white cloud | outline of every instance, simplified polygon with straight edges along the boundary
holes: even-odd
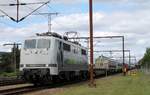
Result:
[[[86,0],[73,0],[75,1],[69,0],[52,0],[52,2],[56,3],[69,4],[74,4],[84,2],[86,2]]]
[[[140,57],[141,57],[144,52],[146,47],[150,46],[150,44],[148,44],[148,41],[150,34],[149,32],[150,28],[149,29],[150,21],[149,12],[147,11],[139,11],[137,12],[131,12],[133,13],[125,12],[116,12],[111,14],[107,14],[99,12],[96,12],[94,15],[94,36],[99,36],[118,35],[125,35],[126,47],[126,49],[131,49],[131,51],[135,51],[134,53]],[[62,34],[67,31],[76,31],[80,33],[80,36],[88,36],[89,31],[88,26],[88,15],[87,13],[83,14],[77,13],[76,14],[72,14],[64,16],[57,17],[52,21],[53,25],[53,31],[55,31],[61,34]],[[36,23],[38,24],[33,24],[26,27],[20,28],[12,28],[8,27],[6,28],[2,28],[1,32],[0,33],[0,41],[2,41],[5,39],[6,43],[7,41],[11,42],[16,41],[20,41],[24,39],[25,37],[33,35],[38,32],[47,32],[47,23]],[[109,45],[109,48],[106,46],[102,48],[111,49],[117,49],[115,48],[116,46],[120,47],[120,44],[115,44],[113,45],[114,42],[112,40],[112,44]],[[10,34],[12,35],[7,35]],[[140,52],[135,52],[138,51]]]
[[[144,4],[142,3],[146,4],[144,3],[150,3],[150,1],[148,0],[94,0],[92,1],[98,2],[111,3],[129,3],[140,4]]]
[[[150,46],[149,41],[150,32],[149,34],[150,26],[150,16],[149,10],[145,10],[144,6],[143,8],[134,12],[128,12],[130,11],[123,12],[117,11],[109,13],[104,13],[96,11],[94,14],[94,36],[119,35],[125,35],[126,47],[126,49],[131,49],[132,53],[135,53],[138,57],[142,57],[145,51],[145,48]],[[80,36],[88,36],[89,31],[88,26],[88,13],[73,13],[75,14],[71,14],[63,16],[59,16],[55,18],[52,22],[53,26],[52,25],[53,30],[61,34],[62,34],[67,31],[76,31],[80,33]],[[3,27],[1,26],[0,38],[0,42],[4,43],[5,42],[11,42],[24,40],[22,39],[26,37],[33,35],[38,32],[47,32],[47,22],[45,23],[39,23],[31,24],[27,26],[22,28],[18,28],[5,26]],[[148,5],[145,3],[149,3],[149,1],[143,0],[98,0],[96,1],[103,2],[112,2],[127,3],[144,4],[141,6]],[[70,0],[60,0],[62,1],[57,1],[57,3],[66,3],[64,4],[74,3]],[[76,3],[80,3],[81,1],[82,0],[77,0]],[[116,47],[116,43],[115,45],[110,44],[113,46],[111,47]],[[81,2],[85,2],[85,0],[84,1]],[[53,1],[54,2],[57,0]]]
[[[149,11],[137,11],[135,12],[117,12],[110,14],[105,14],[97,12],[94,16],[94,34],[95,36],[118,35],[123,35],[125,36],[126,46],[127,49],[131,49],[131,51],[140,51],[138,52],[134,52],[138,57],[142,57],[143,53],[145,52],[145,48],[149,46],[150,46],[150,44],[148,44],[148,40],[150,35],[149,31],[150,29],[149,24],[150,26],[150,22]],[[74,30],[80,32],[80,34],[84,34],[84,36],[88,36],[88,14],[72,14],[72,15],[61,17],[56,18],[54,21],[55,23],[53,27],[55,28],[53,29],[59,31]],[[142,43],[141,41],[142,39]]]

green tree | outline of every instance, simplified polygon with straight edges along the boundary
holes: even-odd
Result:
[[[12,72],[16,69],[19,70],[20,56],[20,49],[19,51],[18,47],[14,47],[16,48],[12,48],[12,52],[9,53],[5,53],[1,55],[1,62],[0,67],[1,71],[8,72]],[[14,60],[16,60],[16,67],[14,67]]]
[[[3,69],[3,71],[8,72],[12,72],[13,70],[12,66],[11,65],[12,62],[11,57],[11,53],[5,53],[0,56],[2,56],[1,63],[1,69]]]
[[[147,48],[146,50],[146,54],[145,52],[144,56],[141,61],[142,65],[145,65],[150,66],[150,48]]]
[[[1,60],[3,64],[10,64],[11,62],[11,53],[4,53],[6,54],[2,54],[2,59]]]

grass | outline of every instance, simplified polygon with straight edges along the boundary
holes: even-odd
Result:
[[[111,76],[106,78],[98,79],[96,81],[97,86],[96,88],[92,88],[88,87],[88,82],[84,83],[74,84],[65,88],[64,91],[56,93],[55,95],[150,95],[150,77],[149,75],[145,75],[141,73],[136,74],[138,75],[132,76],[126,76],[126,77],[119,75],[121,76]]]
[[[0,72],[0,77],[13,77],[17,76],[17,73],[13,72],[9,73],[5,72]]]

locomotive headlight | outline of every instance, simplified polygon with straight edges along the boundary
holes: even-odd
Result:
[[[20,67],[24,67],[24,64],[20,64]]]

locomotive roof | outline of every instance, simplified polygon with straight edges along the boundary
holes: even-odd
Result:
[[[65,39],[53,36],[31,36],[27,38],[26,39],[26,40],[33,39],[42,39],[40,38],[45,39],[51,39],[52,38],[57,39],[61,41],[65,42],[69,44],[75,45],[81,47],[85,49],[87,49],[87,48],[79,44],[74,43],[73,41],[65,40]]]

